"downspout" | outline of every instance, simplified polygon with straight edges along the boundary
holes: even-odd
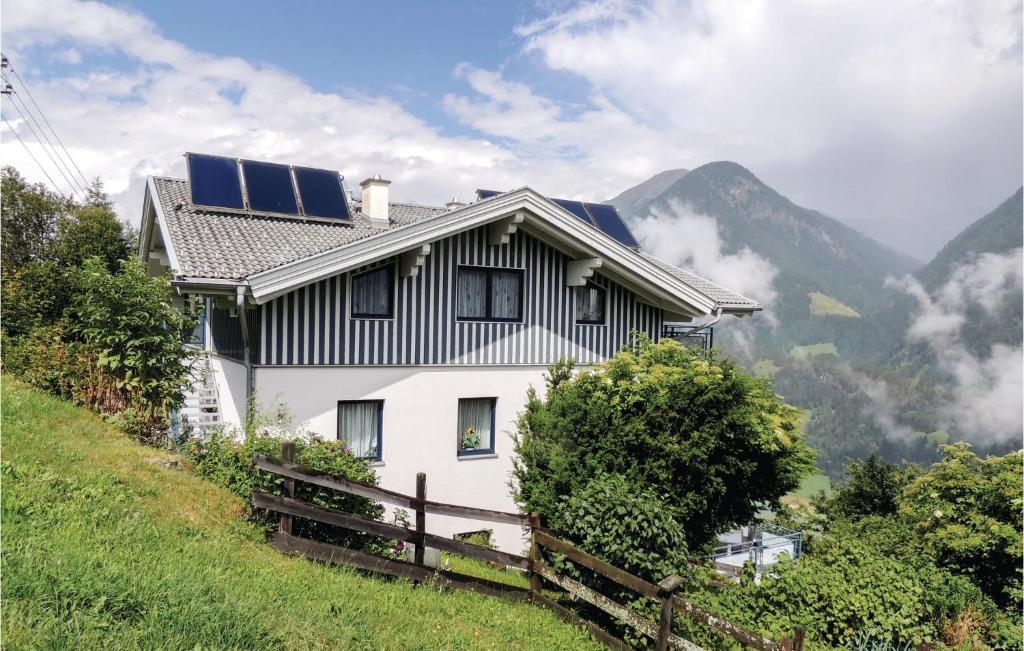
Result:
[[[691,328],[681,335],[681,337],[689,336],[697,333],[704,329],[712,327],[720,321],[722,314],[722,307],[716,307],[713,318],[709,321]]]
[[[243,343],[243,361],[246,373],[245,391],[243,404],[246,412],[242,417],[248,421],[249,402],[250,398],[254,391],[254,371],[251,359],[251,350],[250,337],[245,306],[245,296],[246,288],[240,285],[236,290],[236,303]],[[244,421],[243,427],[247,425]]]

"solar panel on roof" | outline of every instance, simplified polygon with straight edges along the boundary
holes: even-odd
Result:
[[[192,203],[201,206],[221,207],[235,209],[245,209],[236,159],[210,155],[186,153],[188,175]]]
[[[247,192],[249,208],[254,211],[299,215],[298,204],[293,185],[289,166],[279,164],[246,160],[242,160],[241,164]]]
[[[477,188],[476,192],[478,200],[482,200],[487,199],[503,193],[499,191],[478,189]]]
[[[560,199],[551,199],[552,201],[573,214],[581,220],[589,224],[595,225],[590,216],[585,209],[583,203],[579,201],[575,201]]]
[[[586,203],[585,207],[592,217],[596,226],[604,232],[628,247],[638,247],[639,244],[621,218],[614,206],[606,204]]]
[[[345,197],[341,178],[337,172],[328,170],[310,168],[294,167],[295,178],[305,215],[312,216],[347,220],[351,217]]]

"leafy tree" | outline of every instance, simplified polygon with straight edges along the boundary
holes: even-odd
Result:
[[[74,272],[89,257],[99,257],[110,272],[117,271],[121,260],[127,259],[131,253],[131,233],[117,218],[98,180],[90,187],[88,203],[81,205],[62,199],[41,185],[28,185],[15,169],[8,167],[2,171],[2,246],[2,285],[0,289],[4,310],[3,332],[14,339],[26,335],[35,327],[54,324],[61,319],[73,293]]]
[[[30,185],[13,167],[6,166],[0,174],[0,194],[2,198],[2,218],[0,222],[0,263],[5,275],[31,261],[47,258],[49,247],[56,236],[58,220],[70,210],[71,203],[52,192],[41,184]]]
[[[183,347],[196,322],[195,315],[172,305],[170,284],[167,277],[150,277],[142,263],[136,260],[124,261],[118,274],[111,273],[99,258],[89,258],[75,277],[78,292],[74,297],[70,311],[74,333],[98,352],[96,364],[115,379],[118,387],[127,396],[129,405],[136,409],[149,424],[157,425],[182,403],[183,390],[189,380],[191,356]]]
[[[1000,604],[1013,606],[1019,610],[1022,595],[1023,529],[1024,489],[1021,478],[1024,471],[1024,452],[1014,452],[1001,457],[978,458],[967,443],[960,442],[943,447],[944,459],[909,486],[901,510],[914,521],[926,552],[941,565],[969,578]]]
[[[813,466],[813,451],[804,444],[798,429],[798,411],[782,403],[766,381],[752,377],[729,360],[667,340],[657,344],[641,338],[635,350],[624,350],[603,364],[574,376],[571,361],[553,365],[547,379],[547,396],[542,400],[533,389],[517,425],[514,496],[526,510],[539,512],[551,523],[556,523],[563,496],[573,496],[596,478],[610,473],[623,477],[637,494],[646,489],[665,497],[665,510],[684,530],[690,550],[709,545],[717,534],[748,520],[764,505],[778,504],[780,498],[796,487]],[[573,533],[568,527],[558,534]]]
[[[887,462],[876,453],[861,461],[852,461],[847,466],[847,484],[839,487],[833,495],[824,502],[823,506],[830,517],[839,517],[854,520],[873,515],[889,516],[897,513],[904,489],[921,472],[916,466],[905,464],[901,465]]]

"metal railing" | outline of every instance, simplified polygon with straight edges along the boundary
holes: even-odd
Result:
[[[714,328],[708,328],[699,332],[691,334],[687,334],[695,326],[684,324],[663,324],[661,338],[672,338],[686,346],[708,350],[713,346],[714,332]]]
[[[799,558],[802,553],[803,532],[791,530],[774,524],[765,523],[750,526],[749,539],[734,543],[725,543],[715,546],[710,557],[717,565],[728,559],[735,561],[744,556],[760,571],[776,562],[780,554],[785,553],[794,559]],[[727,565],[735,565],[734,562]]]

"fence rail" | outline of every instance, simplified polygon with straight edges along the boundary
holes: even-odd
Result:
[[[284,496],[254,491],[252,505],[279,514],[279,530],[268,540],[276,549],[322,562],[348,565],[367,571],[386,574],[419,582],[432,581],[441,585],[537,603],[554,611],[562,619],[586,627],[595,637],[613,649],[629,649],[623,641],[544,593],[543,580],[655,640],[657,650],[678,649],[694,651],[701,647],[670,632],[674,612],[683,615],[719,631],[746,646],[763,651],[802,651],[803,632],[776,643],[708,612],[677,594],[684,580],[674,575],[654,584],[614,566],[551,535],[541,524],[537,514],[517,514],[426,500],[426,475],[418,473],[415,497],[353,481],[296,464],[294,443],[284,442],[281,459],[255,454],[254,463],[261,469],[284,477]],[[530,558],[425,532],[425,513],[520,525],[530,529]],[[295,481],[301,481],[342,492],[415,510],[415,529],[411,529],[309,504],[295,499]],[[293,518],[310,520],[416,545],[413,562],[380,557],[364,552],[293,535]],[[544,561],[543,550],[555,552],[629,590],[661,603],[661,617],[656,621],[646,618],[617,601],[562,573]],[[528,589],[424,565],[425,546],[528,571],[531,581]]]

